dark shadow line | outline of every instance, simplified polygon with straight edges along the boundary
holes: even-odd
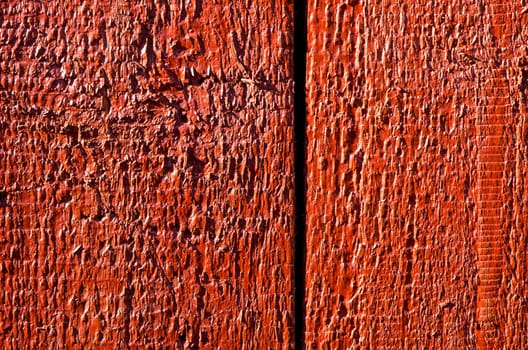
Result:
[[[294,50],[293,57],[295,90],[294,95],[294,129],[295,151],[294,169],[295,175],[295,228],[294,251],[294,300],[295,305],[294,318],[295,350],[305,349],[305,286],[306,263],[305,257],[306,243],[306,130],[306,64],[307,42],[307,27],[306,23],[307,13],[306,0],[294,0]]]

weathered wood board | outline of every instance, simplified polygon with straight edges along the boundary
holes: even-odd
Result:
[[[293,109],[293,4],[289,1],[55,1],[6,1],[0,3],[0,332],[1,349],[68,348],[291,348],[293,344]]]
[[[307,209],[306,348],[425,349],[523,349],[528,347],[527,202],[526,196],[527,152],[526,97],[528,60],[525,3],[498,1],[360,1],[314,0],[308,2],[307,105]]]

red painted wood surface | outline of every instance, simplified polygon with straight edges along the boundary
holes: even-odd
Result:
[[[0,346],[7,349],[32,348],[293,348],[294,338],[294,266],[293,9],[292,1],[93,1],[8,1],[0,3],[0,283]],[[526,90],[528,86],[527,8],[523,2],[461,0],[454,2],[312,0],[308,2],[306,201],[306,348],[521,349],[528,348],[527,167]]]
[[[0,3],[0,329],[1,349],[72,348],[291,348],[293,343],[292,247],[293,227],[293,4],[285,1],[41,1],[9,1]]]
[[[317,0],[308,3],[307,121],[307,264],[306,287],[306,348],[453,349],[523,349],[528,347],[527,223],[526,188],[526,64],[526,10],[521,2],[483,1],[359,1]]]

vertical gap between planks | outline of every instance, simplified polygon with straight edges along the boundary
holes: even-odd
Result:
[[[295,83],[294,106],[295,172],[295,230],[294,249],[295,253],[294,268],[295,302],[294,319],[295,349],[299,350],[304,349],[305,329],[305,286],[306,263],[305,259],[306,241],[306,126],[306,96],[305,92],[306,82],[307,23],[306,0],[294,0],[294,79]]]

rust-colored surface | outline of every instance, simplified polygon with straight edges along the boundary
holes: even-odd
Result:
[[[306,348],[451,349],[524,349],[528,347],[527,223],[526,176],[527,126],[525,122],[528,54],[526,43],[526,10],[521,2],[491,1],[399,1],[355,1],[322,0],[308,2],[307,121],[307,265],[306,288]]]
[[[0,321],[0,347],[6,349],[65,348],[291,348],[293,342],[292,249],[293,223],[293,97],[292,64],[293,32],[292,3],[287,1],[9,1],[0,4]]]
[[[2,349],[63,348],[292,348],[294,344],[294,270],[293,7],[292,1],[18,1],[10,0],[0,3],[0,343]],[[305,348],[528,349],[527,168],[528,7],[523,2],[489,1],[374,1],[308,0],[307,107],[306,277]]]

